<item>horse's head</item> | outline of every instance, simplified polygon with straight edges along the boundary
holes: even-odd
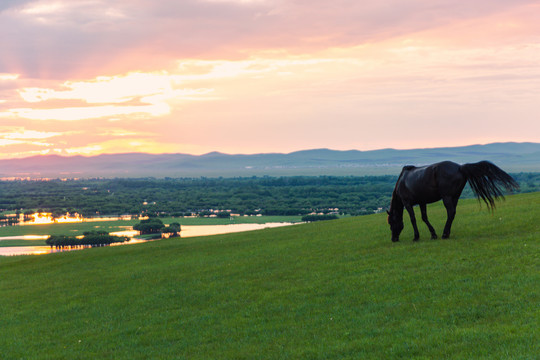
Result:
[[[399,241],[399,237],[404,227],[403,220],[403,214],[402,212],[399,214],[391,208],[390,211],[387,211],[388,215],[388,219],[387,220],[390,227],[392,233],[392,237],[391,238],[392,242],[396,242]]]

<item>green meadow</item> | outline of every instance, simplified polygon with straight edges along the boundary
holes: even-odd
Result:
[[[385,215],[381,214],[209,237],[169,239],[134,245],[93,249],[39,256],[0,257],[0,359],[538,359],[540,349],[540,192],[506,197],[493,214],[474,200],[461,200],[450,240],[430,240],[427,228],[420,222],[421,240],[415,243],[408,217],[399,243],[392,243]],[[428,214],[440,237],[445,219],[445,211],[441,204],[428,205]]]

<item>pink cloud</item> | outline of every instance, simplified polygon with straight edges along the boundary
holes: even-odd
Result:
[[[0,72],[20,72],[23,76],[62,79],[84,74],[88,77],[102,74],[107,71],[118,72],[129,70],[153,70],[170,66],[172,59],[191,58],[233,58],[246,57],[250,52],[271,49],[283,49],[295,53],[308,52],[329,47],[353,46],[444,26],[456,21],[480,19],[535,3],[530,1],[489,1],[459,2],[443,0],[433,1],[383,1],[369,2],[350,0],[324,1],[320,0],[302,1],[202,1],[188,0],[179,2],[170,0],[156,1],[143,0],[121,1],[88,0],[77,2],[40,0],[31,2],[15,1],[0,14],[0,31],[5,34],[0,41],[3,53],[0,63]]]

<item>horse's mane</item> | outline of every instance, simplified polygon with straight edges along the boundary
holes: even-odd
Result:
[[[395,209],[393,205],[395,205],[399,208],[401,208],[401,204],[402,204],[401,200],[397,192],[398,187],[405,171],[410,170],[414,168],[414,166],[410,165],[406,165],[408,166],[404,166],[397,180],[392,194],[391,203],[389,208],[388,211],[392,211]]]

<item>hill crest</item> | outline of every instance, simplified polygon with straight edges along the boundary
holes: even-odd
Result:
[[[400,150],[389,148],[369,151],[349,150],[334,150],[323,148],[297,151],[289,153],[231,154],[212,152],[203,155],[130,153],[112,154],[104,154],[88,157],[79,155],[75,156],[43,155],[19,159],[0,160],[0,178],[46,178],[135,177],[196,177],[207,176],[212,177],[261,176],[328,175],[374,175],[397,174],[404,165],[423,165],[445,160],[449,160],[461,163],[489,160],[511,172],[540,172],[540,143],[519,143],[509,142],[457,147],[431,148]]]

